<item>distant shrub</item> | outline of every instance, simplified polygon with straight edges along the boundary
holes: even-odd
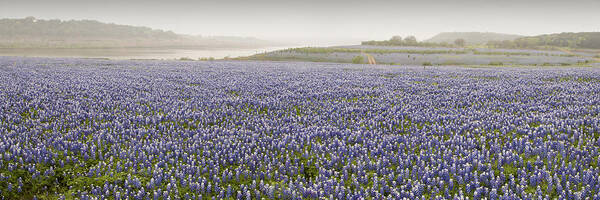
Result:
[[[423,62],[422,65],[425,66],[432,66],[432,63],[430,62]]]
[[[362,57],[364,56],[357,55],[359,56],[355,56],[352,60],[352,63],[357,64],[359,64],[363,63],[364,58]]]
[[[460,38],[458,40],[457,38],[454,42],[454,44],[458,46],[459,47],[464,47],[466,43],[466,41],[464,39]]]
[[[499,66],[504,64],[501,62],[495,62],[493,61],[488,64],[490,65]]]
[[[212,57],[202,57],[198,59],[201,61],[213,61],[216,59]]]
[[[180,58],[179,59],[179,60],[184,61],[191,61],[195,60],[187,57],[182,57]]]

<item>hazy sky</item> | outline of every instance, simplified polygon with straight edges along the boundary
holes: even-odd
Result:
[[[600,0],[418,0],[412,1],[364,0],[360,1],[352,0],[218,0],[211,1],[201,0],[130,0],[0,0],[0,18],[22,18],[28,16],[44,19],[91,19],[119,24],[138,25],[167,30],[185,34],[251,36],[266,39],[309,39],[349,41],[358,41],[366,39],[386,39],[393,35],[414,35],[421,40],[445,31],[473,31],[509,33],[528,35],[563,32],[600,31]]]

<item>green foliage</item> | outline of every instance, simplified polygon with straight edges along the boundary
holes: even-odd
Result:
[[[454,44],[460,47],[461,47],[465,46],[466,42],[463,38],[458,38],[460,39],[456,39],[454,42]]]
[[[418,44],[418,43],[415,37],[413,36],[409,36],[404,39],[404,43],[408,45],[414,45]]]
[[[33,17],[28,17],[21,19],[0,19],[0,48],[99,48],[154,47],[174,48],[189,47],[259,47],[272,46],[273,43],[266,41],[253,38],[239,37],[223,37],[215,36],[207,37],[179,35],[171,31],[166,31],[138,26],[121,25],[109,23],[105,23],[93,20],[60,20],[56,19],[50,20],[37,19]]]
[[[430,62],[423,62],[422,65],[425,66],[432,66],[432,63]]]
[[[124,45],[130,46],[155,44],[161,41],[172,41],[181,40],[180,36],[170,31],[157,30],[145,27],[111,24],[101,22],[93,20],[71,20],[67,21],[57,20],[44,20],[29,17],[22,19],[0,19],[0,47],[51,47],[70,48],[93,47],[106,47]]]
[[[170,31],[155,30],[150,28],[124,25],[108,24],[93,20],[72,20],[68,21],[54,20],[46,20],[36,19],[32,17],[28,17],[23,19],[0,19],[0,36],[5,37],[19,37],[23,36],[34,37],[41,37],[54,38],[58,37],[62,38],[67,37],[84,37],[82,38],[102,36],[113,38],[118,38],[123,37],[127,38],[146,37],[153,37],[159,39],[177,39],[178,36],[174,33]]]
[[[181,61],[195,61],[193,59],[186,57],[182,57],[178,59]]]
[[[564,47],[577,48],[600,49],[600,32],[580,32],[578,33],[567,33],[551,34],[519,38],[514,41],[517,47],[526,48],[541,46],[547,46]]]
[[[213,57],[202,57],[197,60],[204,61],[213,61],[216,59]]]
[[[235,96],[239,96],[240,92],[235,90],[231,90],[226,92],[229,94]]]
[[[490,41],[502,41],[504,40],[511,41],[517,38],[523,37],[524,36],[517,35],[497,33],[487,32],[444,32],[438,34],[424,42],[439,43],[452,43],[458,39],[464,39],[466,45],[480,45],[485,44]]]
[[[527,37],[523,37],[512,40],[496,40],[488,41],[487,44],[488,47],[497,48],[536,48],[545,46],[556,47],[582,48],[593,49],[600,49],[600,32],[582,32],[578,33],[567,33],[551,34]]]
[[[489,65],[498,66],[504,65],[503,64],[502,62],[495,62],[493,61],[489,63]]]
[[[403,39],[402,38],[401,36],[394,36],[388,40],[378,41],[373,40],[371,41],[364,41],[360,43],[363,45],[384,46],[413,46],[432,47],[452,47],[453,45],[446,43],[436,43],[422,42],[418,42],[414,36],[409,36]]]
[[[360,55],[357,56],[356,56],[352,59],[352,63],[356,64],[360,64],[363,63],[364,59],[364,57]]]
[[[403,44],[403,40],[401,36],[394,36],[389,40],[390,44],[391,44],[399,46]]]

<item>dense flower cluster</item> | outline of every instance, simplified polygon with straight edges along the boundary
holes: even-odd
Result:
[[[378,66],[314,63],[120,61],[18,58],[0,57],[0,196],[6,199],[28,198],[135,199],[423,199],[600,199],[600,159],[600,70],[593,68],[485,68]]]

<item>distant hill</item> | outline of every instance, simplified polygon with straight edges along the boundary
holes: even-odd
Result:
[[[90,20],[71,20],[67,21],[59,20],[42,20],[31,17],[21,19],[0,19],[0,48],[101,48],[124,47],[226,47],[231,47],[248,48],[274,46],[279,44],[254,38],[214,36],[216,37],[205,37],[175,34],[171,31],[166,31],[137,26],[121,25]]]
[[[452,43],[458,39],[464,39],[466,42],[466,44],[485,44],[490,41],[496,41],[511,40],[511,41],[524,36],[518,35],[497,33],[487,32],[444,32],[438,34],[431,38],[424,41],[430,43]]]
[[[548,34],[528,37],[518,38],[513,42],[519,47],[524,47],[547,46],[566,47],[575,48],[596,49],[600,49],[600,32],[580,32],[576,33],[564,32],[566,33]]]

